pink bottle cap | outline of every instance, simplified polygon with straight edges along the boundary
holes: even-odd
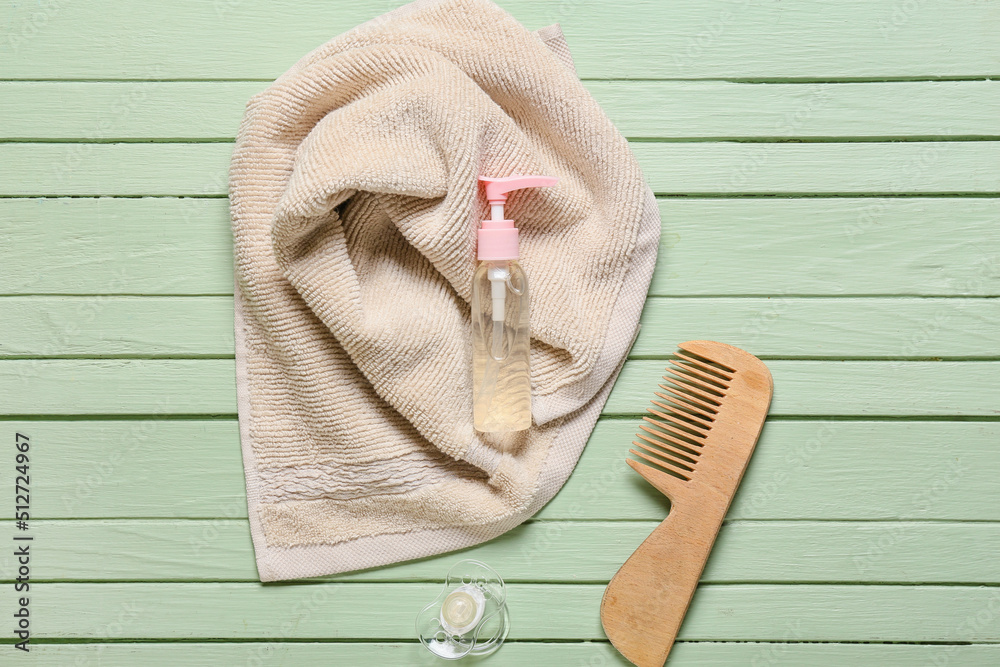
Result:
[[[480,261],[492,261],[515,260],[519,258],[518,229],[514,227],[514,220],[484,220],[478,234],[477,256]]]

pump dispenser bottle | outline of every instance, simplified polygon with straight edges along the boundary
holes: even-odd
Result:
[[[558,178],[542,176],[512,176],[504,178],[478,178],[484,183],[491,210],[491,218],[483,222],[478,234],[478,266],[473,278],[472,295],[474,427],[481,432],[501,433],[528,429],[531,424],[531,399],[529,357],[529,297],[527,277],[518,262],[518,232],[512,220],[504,219],[504,204],[510,191],[529,187],[554,186]]]

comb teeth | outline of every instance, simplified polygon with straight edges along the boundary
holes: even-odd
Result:
[[[660,388],[647,411],[651,416],[644,416],[643,420],[649,425],[640,425],[641,433],[635,434],[638,439],[632,443],[639,449],[630,449],[630,453],[662,471],[686,481],[690,480],[702,452],[702,448],[735,373],[734,369],[681,348],[670,360]]]

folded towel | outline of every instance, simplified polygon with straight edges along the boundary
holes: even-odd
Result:
[[[578,79],[565,41],[556,25],[533,34],[487,0],[419,0],[349,31],[309,54],[248,103],[229,170],[234,249],[238,412],[252,535],[261,581],[321,575],[366,568],[458,549],[493,538],[526,520],[557,492],[574,467],[637,331],[660,237],[658,210],[629,147]],[[477,175],[543,174],[560,177],[559,186],[512,193],[505,210],[521,229],[521,260],[531,287],[531,358],[533,426],[513,436],[489,436],[473,430],[470,303],[477,228],[488,213]]]

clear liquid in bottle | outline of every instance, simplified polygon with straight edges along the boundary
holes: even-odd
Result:
[[[524,430],[531,426],[531,395],[529,357],[529,301],[527,277],[516,260],[482,261],[475,273],[472,292],[474,427],[481,432],[498,433]]]

